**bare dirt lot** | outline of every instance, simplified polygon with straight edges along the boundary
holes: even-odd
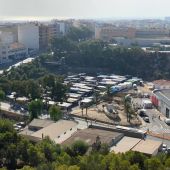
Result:
[[[87,109],[87,115],[86,113],[86,109],[83,109],[83,113],[82,115],[82,110],[81,108],[77,108],[72,111],[71,114],[73,114],[79,116],[90,118],[95,120],[102,121],[108,123],[117,124],[126,126],[135,125],[139,125],[141,122],[136,118],[131,119],[131,123],[127,122],[127,117],[125,113],[124,112],[124,107],[122,102],[122,98],[120,97],[113,97],[113,101],[111,103],[109,102],[109,104],[113,104],[113,105],[116,109],[118,112],[118,118],[114,119],[109,118],[105,112],[104,113],[103,105],[107,105],[108,103],[106,102],[102,102],[96,106],[97,105],[94,105]]]

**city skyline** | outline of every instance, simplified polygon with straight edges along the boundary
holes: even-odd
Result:
[[[136,18],[140,19],[145,18],[162,18],[166,16],[170,16],[169,7],[170,1],[166,0],[148,0],[150,1],[144,0],[143,1],[137,0],[126,0],[128,1],[120,0],[85,0],[87,1],[79,0],[47,0],[49,1],[41,0],[37,0],[35,1],[31,0],[27,2],[20,0],[12,0],[14,1],[6,0],[0,0],[0,19],[4,20],[7,19],[50,19],[54,18],[65,19],[71,18],[80,19],[84,18],[85,19],[127,19]]]

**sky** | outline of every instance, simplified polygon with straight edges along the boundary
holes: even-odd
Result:
[[[40,17],[45,18],[86,18],[90,19],[115,18],[162,18],[165,16],[170,16],[170,0],[0,0],[0,19],[17,18],[36,18]]]

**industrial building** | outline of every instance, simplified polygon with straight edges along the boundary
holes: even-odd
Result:
[[[128,137],[126,136],[124,137],[119,141],[117,145],[113,146],[111,149],[112,152],[119,153],[124,153],[131,150],[132,151],[140,152],[149,156],[153,156],[157,155],[159,151],[160,151],[162,146],[162,142],[161,141],[157,141],[148,139],[143,140],[143,139]]]
[[[161,90],[155,90],[153,91],[153,95],[151,97],[152,102],[154,106],[156,106],[160,112],[164,114],[167,118],[170,118],[170,89],[163,89]]]
[[[24,136],[30,140],[36,142],[41,141],[43,138],[48,137],[52,140],[57,143],[61,143],[65,141],[67,139],[74,133],[77,131],[77,123],[74,121],[64,120],[60,120],[56,122],[49,120],[34,119],[24,130],[19,133]]]
[[[78,131],[74,134],[68,139],[61,144],[64,145],[70,145],[76,141],[79,140],[86,142],[89,146],[91,146],[96,142],[96,138],[99,138],[101,143],[109,144],[108,145],[109,147],[114,145],[123,138],[124,134],[116,132],[106,130],[91,128],[87,128],[89,129],[80,130]]]

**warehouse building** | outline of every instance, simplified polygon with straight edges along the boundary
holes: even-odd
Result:
[[[170,89],[163,89],[161,90],[155,90],[153,91],[153,95],[151,97],[152,102],[154,106],[156,106],[160,112],[164,114],[167,118],[170,118]]]
[[[99,141],[102,143],[108,144],[108,146],[112,146],[114,145],[123,138],[124,134],[122,133],[115,132],[106,130],[91,128],[87,128],[89,129],[86,129],[78,131],[74,134],[68,139],[61,144],[64,145],[70,145],[76,141],[79,140],[86,142],[89,146],[91,146],[95,143],[97,138],[101,140]]]

